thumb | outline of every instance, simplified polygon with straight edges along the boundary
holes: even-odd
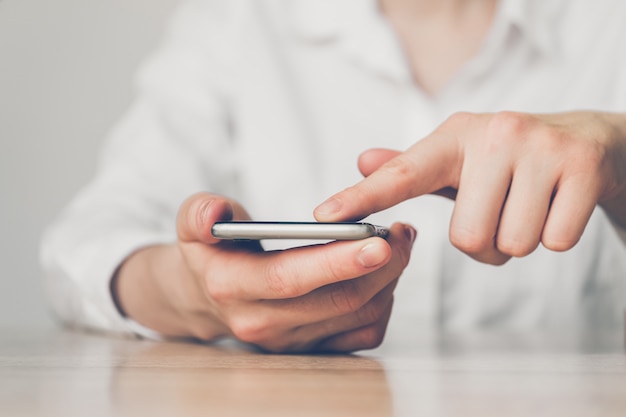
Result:
[[[359,156],[358,163],[358,167],[363,176],[367,177],[385,163],[400,154],[401,152],[395,150],[380,148],[374,148],[365,151]]]
[[[233,206],[233,202],[223,197],[208,193],[198,193],[187,199],[181,206],[178,212],[177,219],[177,232],[179,240],[185,242],[202,242],[208,244],[218,243],[220,241],[211,235],[211,227],[216,221],[231,220],[236,210]]]

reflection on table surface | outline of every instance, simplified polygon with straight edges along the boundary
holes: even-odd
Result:
[[[387,340],[381,348],[352,355],[279,355],[263,354],[235,345],[210,346],[187,343],[157,343],[61,330],[36,331],[7,329],[0,335],[0,415],[5,416],[281,416],[516,416],[542,415],[559,416],[626,416],[626,360],[622,335],[617,332],[588,334],[472,333],[460,334],[407,332]]]

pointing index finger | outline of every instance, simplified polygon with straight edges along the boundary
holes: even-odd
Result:
[[[394,158],[387,162],[360,182],[336,194],[317,207],[314,213],[317,220],[326,221],[357,220],[365,217],[370,214],[386,209],[408,199],[433,192],[448,186],[454,186],[458,177],[455,173],[460,169],[458,148],[456,139],[452,135],[436,132],[425,138]]]

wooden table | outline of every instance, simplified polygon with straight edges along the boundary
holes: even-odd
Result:
[[[626,416],[626,360],[622,335],[617,333],[564,335],[519,333],[421,334],[416,330],[388,339],[381,348],[356,355],[275,355],[261,354],[236,346],[206,346],[197,344],[165,343],[131,340],[60,330],[39,331],[4,329],[0,338],[0,416],[14,417],[29,416],[89,417],[94,416],[360,416],[563,416]]]

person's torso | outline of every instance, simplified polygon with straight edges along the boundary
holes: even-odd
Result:
[[[481,53],[461,69],[449,85],[434,98],[427,96],[412,84],[399,44],[371,2],[350,3],[335,7],[308,1],[241,2],[249,9],[237,17],[236,34],[226,41],[232,51],[228,77],[230,85],[229,110],[233,125],[231,151],[236,162],[236,189],[224,190],[234,194],[257,220],[311,220],[313,208],[328,196],[361,179],[355,164],[360,151],[373,147],[403,149],[423,137],[455,111],[488,112],[507,110],[534,112],[556,112],[585,109],[623,111],[626,100],[624,57],[626,40],[623,19],[613,15],[626,9],[610,10],[611,2],[560,2],[564,12],[540,2],[504,2]],[[626,280],[625,252],[599,209],[594,215],[580,243],[568,253],[553,253],[541,248],[526,258],[512,260],[502,268],[479,264],[455,249],[447,241],[448,225],[453,203],[441,198],[426,195],[371,217],[370,221],[388,225],[395,221],[411,222],[420,232],[411,263],[396,292],[396,315],[436,317],[444,326],[460,328],[481,325],[501,325],[522,327],[591,324],[615,320],[625,291],[615,283]],[[575,27],[585,21],[589,27]]]

